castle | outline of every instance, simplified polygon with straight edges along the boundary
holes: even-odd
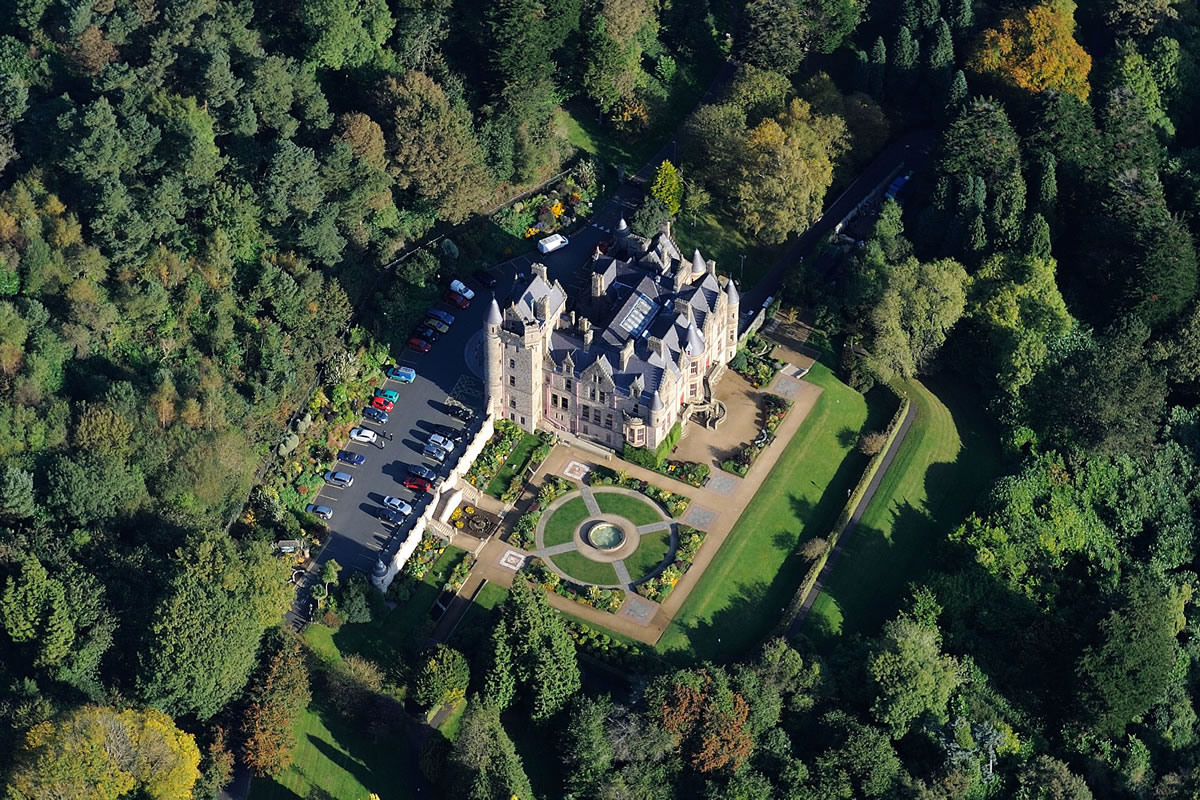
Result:
[[[494,298],[485,323],[485,366],[489,412],[512,421],[531,433],[541,427],[576,435],[618,451],[627,444],[653,449],[666,438],[676,422],[686,422],[694,412],[713,413],[712,387],[736,352],[740,296],[732,281],[718,278],[713,261],[705,261],[698,251],[685,260],[666,229],[649,240],[631,233],[622,219],[607,253],[593,255],[589,295],[570,299],[559,281],[550,282],[545,265],[534,263],[528,282],[517,287],[513,301],[502,310]]]

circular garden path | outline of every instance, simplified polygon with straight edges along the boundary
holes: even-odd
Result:
[[[604,589],[631,589],[638,584],[658,575],[674,558],[678,542],[676,523],[662,511],[658,505],[641,493],[628,489],[610,486],[593,488],[585,486],[558,498],[545,510],[535,529],[535,555],[560,577],[585,586],[594,585]],[[616,524],[625,535],[625,541],[615,548],[603,549],[592,546],[587,539],[588,530],[600,520]]]

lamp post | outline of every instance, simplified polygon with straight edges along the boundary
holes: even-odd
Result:
[[[742,254],[738,257],[740,258],[739,273],[739,282],[743,281],[744,271],[744,266],[745,254]]]

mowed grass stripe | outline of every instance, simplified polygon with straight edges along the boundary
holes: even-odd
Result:
[[[918,580],[927,571],[929,558],[943,539],[956,527],[1003,468],[995,432],[964,390],[939,387],[937,395],[919,381],[909,380],[896,386],[912,400],[918,412],[891,466],[856,529],[845,543],[842,555],[806,620],[805,630],[819,640],[842,633],[871,634],[896,613],[912,581]]]
[[[816,362],[806,379],[824,388],[811,411],[742,515],[658,644],[658,651],[677,661],[738,658],[755,649],[774,627],[805,574],[806,566],[796,550],[803,539],[826,535],[867,461],[855,448],[862,429],[882,427],[895,409],[882,394],[871,402],[838,380],[825,363]]]

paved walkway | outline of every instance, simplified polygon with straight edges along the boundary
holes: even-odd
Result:
[[[829,556],[805,602],[788,629],[787,636],[793,638],[798,635],[805,619],[840,558],[845,544],[854,532],[862,516],[872,500],[880,483],[890,467],[906,436],[917,413],[917,405],[914,401],[909,406],[904,419],[889,449],[850,519]]]

